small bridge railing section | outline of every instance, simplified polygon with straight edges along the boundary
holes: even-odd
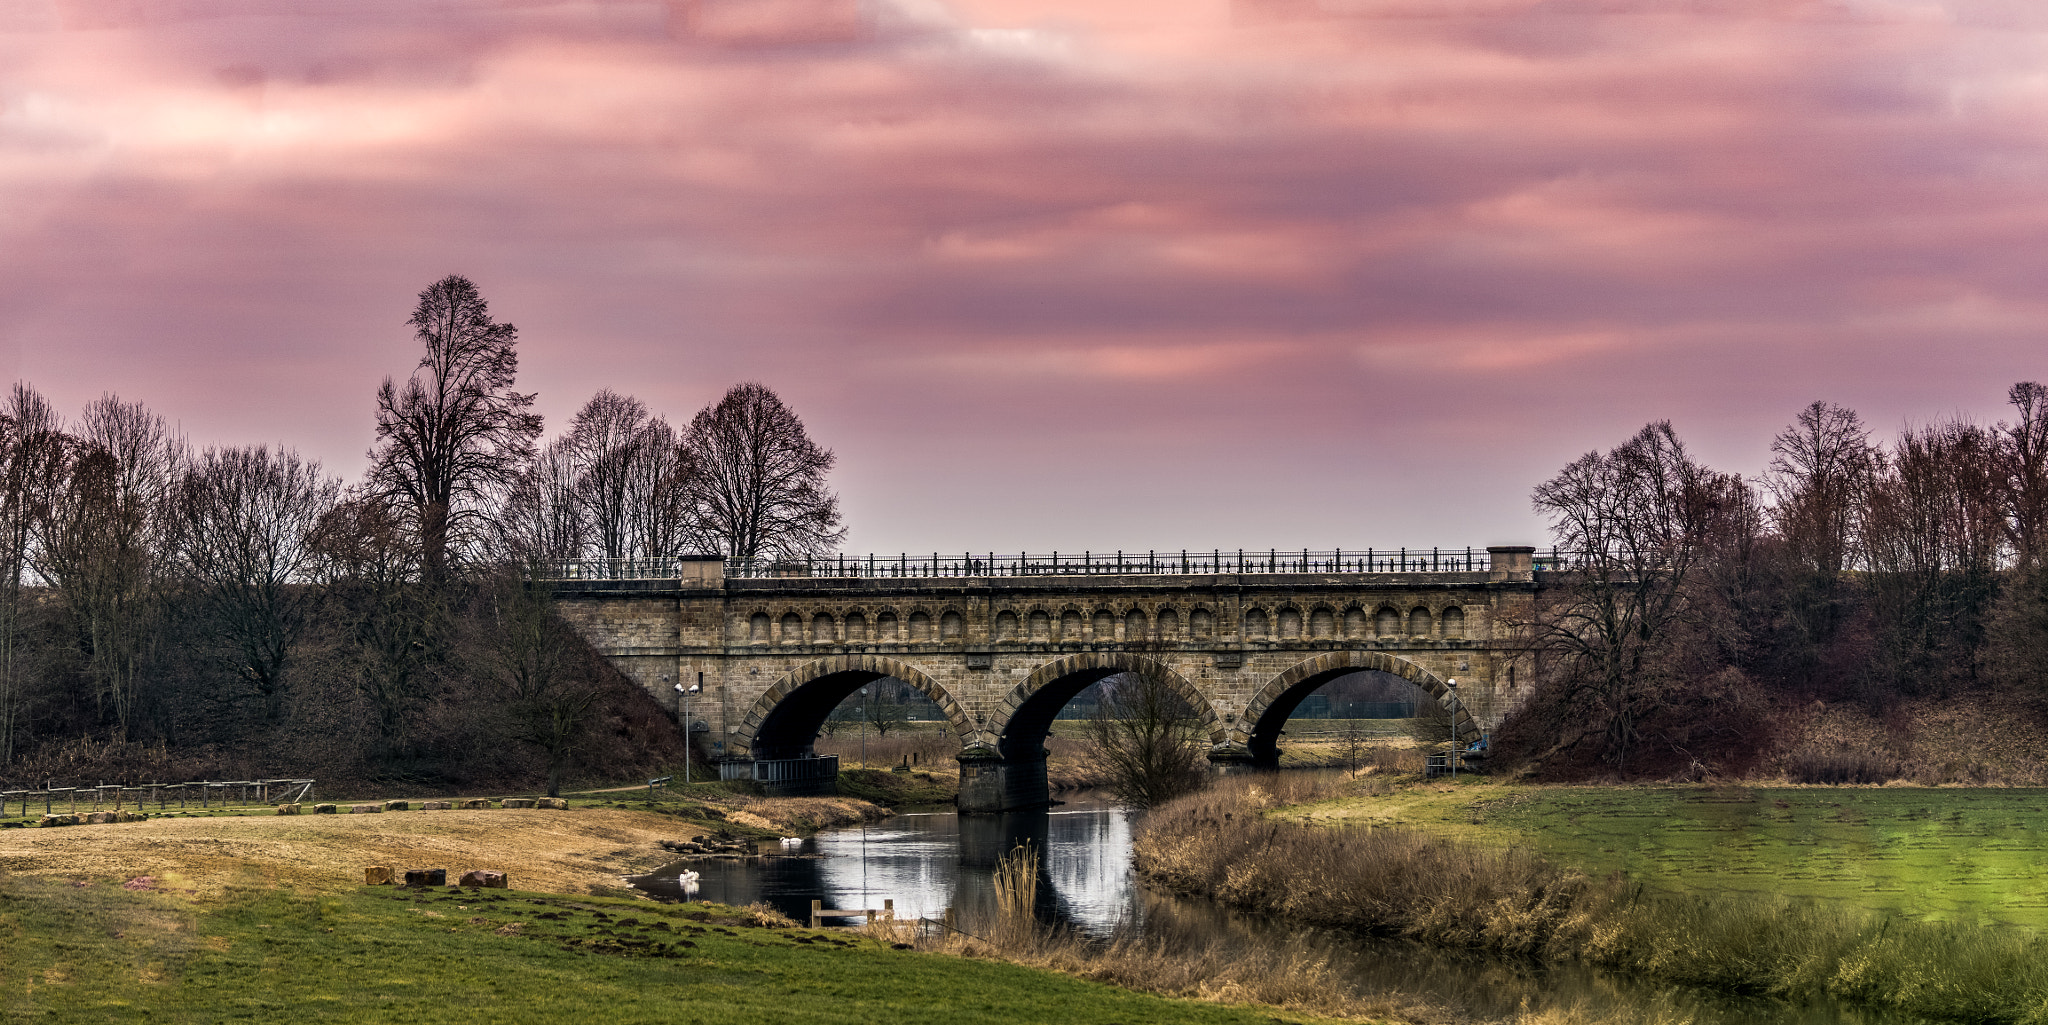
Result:
[[[300,802],[313,792],[314,779],[271,779],[228,781],[196,781],[176,783],[119,784],[63,787],[51,786],[0,791],[0,817],[6,817],[9,809],[18,808],[18,816],[28,817],[33,807],[37,814],[107,809],[182,808],[196,807],[204,809]]]

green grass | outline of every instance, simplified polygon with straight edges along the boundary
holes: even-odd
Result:
[[[1482,824],[1531,840],[1549,858],[1600,876],[1617,870],[1651,889],[1668,893],[1814,898],[1919,920],[1972,925],[2014,925],[2048,930],[2048,789],[1705,788],[1610,789],[1573,787],[1528,791],[1478,807]]]
[[[130,891],[110,880],[83,884],[0,876],[0,1021],[180,1022],[263,1021],[395,1023],[754,1023],[772,1021],[866,1025],[879,1021],[957,1025],[965,1021],[1147,1023],[1274,1022],[1274,1013],[1156,997],[1013,965],[901,950],[848,934],[752,926],[733,909],[517,892],[371,888],[310,896],[271,890],[237,890],[220,906],[198,907],[174,894]]]

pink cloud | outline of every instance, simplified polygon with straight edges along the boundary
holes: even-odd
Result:
[[[856,546],[884,548],[1459,544],[1534,538],[1526,492],[1565,460],[1665,415],[1730,469],[1756,470],[1770,433],[1813,397],[1854,404],[1880,425],[1962,409],[1991,420],[2010,380],[2042,377],[2043,309],[2048,26],[2033,5],[1872,0],[1203,0],[1010,0],[313,3],[287,14],[256,0],[0,0],[0,331],[23,374],[73,408],[105,389],[147,398],[204,441],[286,440],[351,473],[361,464],[375,382],[411,362],[402,322],[412,294],[441,273],[467,272],[524,335],[524,379],[556,423],[599,386],[632,390],[679,421],[737,379],[779,387],[839,452]]]

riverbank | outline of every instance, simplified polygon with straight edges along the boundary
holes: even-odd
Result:
[[[1797,999],[1822,995],[1941,1019],[1990,1022],[2048,1022],[2048,940],[2031,931],[1917,922],[1807,901],[1653,895],[1618,873],[1597,879],[1539,856],[1527,845],[1487,845],[1471,840],[1483,824],[1465,821],[1461,839],[1354,815],[1349,825],[1329,811],[1335,803],[1327,783],[1268,777],[1240,781],[1155,809],[1135,845],[1138,872],[1169,891],[1298,921],[1536,960],[1580,961],[1677,983]],[[1439,808],[1462,788],[1431,786],[1405,807]],[[1400,789],[1380,783],[1367,796],[1402,805]]]

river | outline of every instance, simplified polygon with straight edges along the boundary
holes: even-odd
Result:
[[[1658,986],[1586,967],[1542,965],[1352,936],[1229,912],[1207,902],[1179,900],[1149,891],[1136,880],[1130,866],[1135,813],[1086,795],[1046,811],[962,817],[949,808],[906,811],[881,823],[820,833],[796,848],[757,859],[696,861],[671,865],[632,882],[660,899],[690,897],[738,905],[762,901],[803,922],[816,899],[828,908],[878,908],[891,899],[898,918],[940,918],[950,906],[971,922],[993,905],[992,870],[998,855],[1027,840],[1045,852],[1039,888],[1039,917],[1098,937],[1121,928],[1196,930],[1224,943],[1259,946],[1285,936],[1325,946],[1347,975],[1364,989],[1402,992],[1482,1018],[1575,1005],[1598,1015],[1656,1007],[1690,1016],[1697,1025],[1918,1025],[1919,1019],[1825,1003],[1801,1005]],[[695,890],[685,894],[676,880],[685,868],[700,873]]]

